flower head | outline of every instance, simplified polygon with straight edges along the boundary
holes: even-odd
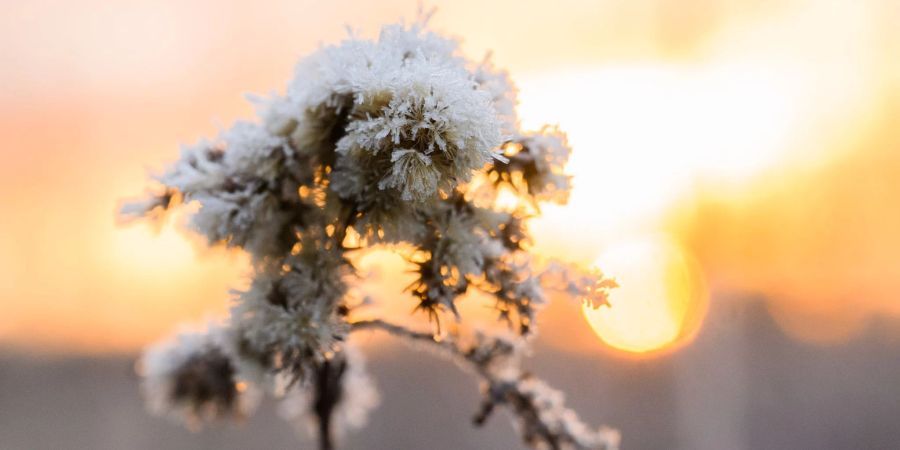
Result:
[[[228,353],[227,346],[222,341],[222,330],[213,329],[208,333],[182,333],[172,339],[149,348],[142,358],[140,366],[144,380],[142,386],[149,410],[154,414],[169,416],[182,421],[191,428],[197,428],[204,422],[221,417],[243,417],[253,411],[258,404],[259,392],[240,377],[234,361],[234,355]]]

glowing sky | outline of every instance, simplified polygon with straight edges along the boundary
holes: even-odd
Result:
[[[570,132],[576,186],[569,207],[551,207],[534,226],[539,251],[585,262],[601,260],[623,243],[663,234],[697,262],[713,293],[734,291],[764,294],[777,321],[798,338],[824,341],[851,336],[870,314],[898,314],[898,213],[900,77],[900,6],[889,0],[851,2],[711,0],[484,2],[467,0],[439,3],[433,26],[464,38],[464,50],[476,57],[491,49],[498,65],[508,67],[521,88],[521,113],[526,126],[555,121]],[[174,324],[223,313],[229,288],[242,284],[244,258],[201,248],[169,227],[155,238],[147,227],[117,229],[113,215],[120,198],[141,193],[147,172],[176,157],[178,144],[191,142],[252,111],[240,95],[283,87],[298,56],[343,36],[345,23],[371,36],[380,24],[415,15],[415,1],[345,2],[280,1],[261,6],[257,1],[141,1],[127,2],[5,2],[0,5],[0,132],[3,138],[0,195],[0,341],[61,350],[131,350],[170,331]]]

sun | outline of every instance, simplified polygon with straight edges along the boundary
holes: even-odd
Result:
[[[567,134],[574,150],[568,167],[574,177],[572,194],[566,207],[546,207],[532,225],[537,244],[536,251],[546,256],[592,262],[622,286],[611,293],[611,308],[583,309],[592,329],[606,345],[624,351],[645,354],[678,347],[696,333],[705,314],[708,295],[701,271],[690,252],[670,238],[667,218],[675,206],[708,182],[728,188],[751,178],[787,157],[791,132],[799,114],[790,94],[797,90],[792,78],[778,76],[782,72],[762,73],[747,70],[747,66],[726,58],[691,64],[653,62],[564,69],[553,73],[536,73],[520,79],[520,114],[525,127],[556,121]]]
[[[584,315],[593,331],[608,345],[617,349],[635,353],[645,353],[674,348],[688,341],[696,333],[705,314],[708,301],[702,275],[697,266],[678,245],[660,234],[636,238],[617,244],[610,248],[599,257],[597,263],[605,272],[613,274],[620,286],[612,291],[609,298],[610,306],[596,309],[586,305],[583,308]]]

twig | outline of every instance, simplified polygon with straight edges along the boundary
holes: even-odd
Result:
[[[538,379],[516,367],[512,375],[500,376],[492,371],[491,367],[497,359],[513,357],[518,349],[513,342],[494,337],[465,348],[453,339],[436,339],[433,334],[414,330],[379,319],[351,322],[351,332],[365,330],[380,330],[396,336],[416,342],[427,343],[455,358],[480,377],[486,386],[484,392],[485,397],[474,419],[475,425],[483,425],[497,404],[506,404],[519,422],[523,439],[530,445],[543,443],[552,450],[571,449],[597,449],[612,450],[618,447],[618,434],[605,428],[594,432],[584,425],[571,410],[564,408],[557,392]]]

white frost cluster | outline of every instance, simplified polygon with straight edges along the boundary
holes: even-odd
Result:
[[[533,173],[526,175],[531,194],[543,199],[564,203],[568,197],[571,177],[564,173],[564,168],[568,161],[571,151],[565,134],[557,128],[547,127],[537,133],[526,134],[518,140],[523,150],[519,154],[526,162],[532,164],[534,169]]]
[[[173,202],[162,203],[159,198],[170,199],[175,191],[183,201],[196,203],[199,207],[190,220],[190,227],[207,238],[210,244],[223,243],[228,246],[244,248],[257,258],[264,258],[277,252],[284,229],[297,213],[290,208],[299,206],[295,194],[300,184],[311,177],[311,170],[294,157],[294,152],[285,139],[268,133],[262,125],[248,122],[239,122],[223,132],[213,141],[202,141],[196,145],[183,148],[180,159],[156,179],[166,187],[166,193],[159,197],[128,204],[123,209],[123,214],[136,215],[151,213],[159,207],[170,207]]]
[[[299,377],[306,368],[305,364],[313,361],[322,363],[332,354],[340,350],[340,342],[347,333],[346,325],[337,313],[335,302],[343,296],[345,288],[340,269],[323,270],[323,266],[310,266],[298,261],[292,271],[280,276],[262,274],[257,276],[250,288],[244,292],[236,292],[237,298],[231,313],[231,326],[244,344],[244,350],[262,358],[270,369],[296,371]],[[329,264],[323,260],[314,260],[312,264]]]
[[[566,134],[555,127],[545,127],[537,132],[518,134],[505,145],[504,162],[496,164],[489,169],[488,176],[497,185],[506,183],[520,193],[526,195],[533,201],[550,201],[562,204],[566,203],[571,186],[571,176],[567,175],[564,170],[571,152]]]
[[[501,133],[505,136],[515,136],[518,132],[519,122],[516,110],[517,104],[517,91],[507,71],[496,69],[488,57],[474,69],[474,79],[482,89],[489,93],[494,107],[501,124]]]
[[[564,406],[564,393],[552,388],[541,380],[534,377],[526,377],[518,381],[517,392],[532,405],[537,412],[537,420],[535,424],[523,424],[524,427],[537,426],[542,427],[554,435],[571,436],[571,442],[565,442],[560,448],[591,448],[614,449],[619,448],[620,438],[619,433],[614,430],[605,427],[595,430],[591,429],[580,420],[574,411]]]
[[[234,355],[229,354],[229,346],[223,330],[214,327],[207,333],[181,333],[171,340],[158,343],[147,350],[140,361],[139,369],[143,378],[142,389],[149,410],[154,414],[171,417],[183,421],[193,428],[197,428],[203,423],[223,416],[242,417],[250,414],[257,406],[261,397],[260,392],[252,385],[245,382],[232,362]]]
[[[344,131],[336,143],[337,154],[346,159],[343,170],[374,170],[370,177],[360,178],[356,185],[342,188],[347,195],[357,194],[368,189],[395,190],[403,200],[426,201],[439,190],[447,192],[490,162],[502,140],[500,119],[493,107],[492,93],[481,88],[469,69],[470,63],[457,54],[457,43],[415,26],[408,28],[397,25],[385,27],[377,41],[349,40],[338,46],[324,47],[301,63],[288,90],[288,98],[297,126],[289,134],[293,143],[300,148],[326,140],[334,125],[332,111],[343,117]],[[270,111],[269,120],[276,124],[291,121]]]

